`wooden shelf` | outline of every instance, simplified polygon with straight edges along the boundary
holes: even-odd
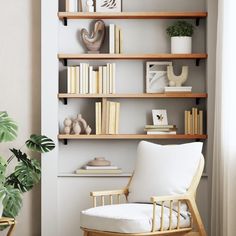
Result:
[[[185,140],[191,140],[195,139],[198,140],[202,140],[207,139],[207,135],[189,135],[181,134],[173,135],[169,134],[163,135],[157,135],[137,134],[127,134],[107,135],[69,135],[61,134],[57,136],[59,140],[110,140],[139,140],[158,139],[171,139],[176,140],[174,139]]]
[[[208,55],[204,53],[184,54],[135,54],[110,54],[106,53],[108,54],[58,54],[58,59],[63,60],[77,60],[75,59],[82,60],[87,60],[91,59],[98,60],[137,60],[156,59],[201,59],[205,59],[209,56]]]
[[[199,98],[207,98],[208,95],[205,93],[161,93],[151,94],[147,93],[133,94],[74,94],[60,93],[59,95],[58,93],[58,98],[62,99],[65,98],[72,99],[89,98],[93,99],[94,98],[115,98],[130,99],[128,98],[135,99],[141,99],[164,98],[171,98],[194,98],[192,99]]]
[[[193,19],[206,18],[207,16],[207,12],[129,12],[109,13],[96,13],[98,12],[92,13],[78,12],[74,13],[68,12],[59,12],[57,17],[61,20],[68,19]]]
[[[114,174],[83,174],[67,173],[62,173],[58,174],[58,177],[131,177],[132,175],[132,173],[128,173]]]

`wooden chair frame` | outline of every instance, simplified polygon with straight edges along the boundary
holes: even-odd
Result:
[[[12,236],[15,229],[16,223],[15,219],[14,218],[0,217],[0,226],[10,226],[8,232],[7,231],[7,236]]]
[[[204,157],[202,156],[196,173],[191,184],[191,185],[186,194],[182,195],[174,196],[163,196],[159,197],[157,196],[153,196],[149,199],[153,205],[153,213],[152,228],[151,232],[145,233],[128,234],[103,231],[81,228],[84,232],[84,236],[128,236],[141,236],[162,235],[166,235],[170,234],[174,236],[174,235],[195,236],[207,236],[204,226],[197,207],[195,199],[196,191],[201,178],[204,166]],[[117,200],[116,202],[119,204],[121,195],[125,195],[126,199],[127,199],[129,192],[129,187],[132,177],[131,177],[128,184],[126,188],[120,190],[102,191],[90,192],[93,199],[93,207],[97,207],[97,198],[101,198],[101,205],[105,205],[105,197],[109,197],[109,204],[113,204],[113,196],[116,196]],[[185,202],[188,207],[191,214],[191,226],[187,228],[180,228],[180,216],[181,218],[180,209],[180,205]],[[163,230],[163,224],[164,206],[169,206],[170,211],[169,216],[169,227],[167,230]],[[177,204],[177,213],[178,211],[177,220],[177,228],[172,230],[172,219],[173,203]],[[155,223],[156,215],[156,206],[158,203],[161,207],[161,215],[160,230],[156,231],[156,221]]]

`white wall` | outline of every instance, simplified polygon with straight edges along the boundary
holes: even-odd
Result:
[[[24,0],[20,1],[10,0],[6,1],[0,0],[0,7],[1,11],[0,18],[1,25],[0,48],[0,110],[6,110],[9,114],[19,124],[19,136],[14,143],[15,147],[20,147],[31,133],[40,133],[40,0]],[[37,186],[33,191],[24,195],[24,205],[22,211],[17,219],[18,223],[15,235],[23,236],[36,236],[40,235],[40,186]],[[9,156],[8,146],[13,146],[6,144],[1,144],[0,149],[0,155],[7,157]]]

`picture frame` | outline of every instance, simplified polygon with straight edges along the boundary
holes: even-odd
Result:
[[[122,10],[122,0],[96,0],[95,6],[96,12],[121,12]]]
[[[147,62],[146,65],[146,93],[164,93],[165,89],[168,85],[167,68],[168,66],[172,66],[172,62],[166,61],[162,62]]]
[[[159,110],[152,110],[153,124],[154,125],[160,125],[158,126],[164,125],[168,125],[167,110],[161,110],[157,109]]]

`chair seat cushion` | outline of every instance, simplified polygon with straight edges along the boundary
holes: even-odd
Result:
[[[128,204],[109,205],[98,207],[88,209],[81,212],[81,227],[88,229],[96,230],[101,231],[106,231],[120,233],[146,233],[151,231],[152,227],[152,223],[153,205],[149,204],[127,203]],[[190,215],[188,211],[181,210],[180,227],[182,228],[190,226]],[[165,207],[164,212],[164,230],[169,229],[169,208]],[[160,223],[161,207],[157,205],[156,212],[156,230],[160,230]],[[177,228],[177,212],[173,210],[172,215],[172,229]]]

